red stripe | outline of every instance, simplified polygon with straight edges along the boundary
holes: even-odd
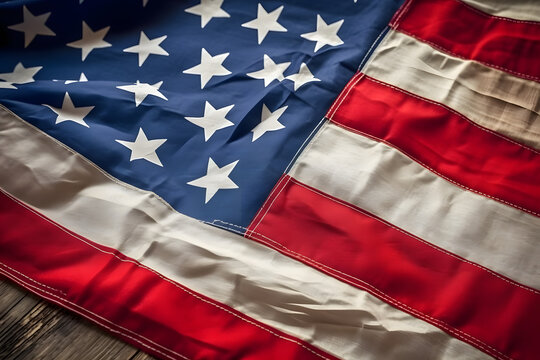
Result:
[[[300,183],[286,175],[281,180],[260,214],[249,227],[246,236],[271,246],[284,253],[365,290],[387,302],[426,321],[498,358],[533,359],[540,351],[536,338],[540,332],[540,295],[529,289],[425,242],[355,207]]]
[[[477,125],[456,112],[442,105],[419,97],[361,74],[356,76],[337,101],[337,105],[328,113],[328,117],[333,121],[354,131],[388,143],[439,175],[463,187],[538,216],[540,215],[540,153]]]
[[[306,343],[256,321],[224,305],[209,299],[163,277],[117,251],[98,245],[78,236],[42,217],[0,192],[0,271],[27,288],[96,322],[121,336],[127,341],[165,359],[271,359],[282,358],[317,359],[333,357]]]
[[[538,58],[540,51],[540,23],[528,21],[522,21],[492,16],[471,7],[457,0],[413,0],[408,2],[392,22],[391,26],[402,32],[414,37],[446,52],[462,58],[476,60],[485,64],[527,79],[540,81],[540,69]]]

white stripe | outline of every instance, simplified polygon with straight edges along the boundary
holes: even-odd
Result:
[[[538,0],[460,0],[467,4],[488,14],[519,20],[533,21],[540,22],[540,13]]]
[[[290,171],[290,175],[302,182],[366,210],[423,239],[462,257],[531,287],[540,288],[540,248],[538,244],[540,229],[540,218],[461,188],[441,178],[392,147],[346,130],[332,123],[326,123]]]
[[[176,212],[155,194],[131,187],[109,176],[82,157],[0,107],[0,187],[65,227],[100,244],[114,248],[193,290],[226,304],[258,320],[306,341],[339,357],[354,359],[416,359],[420,353],[425,357],[445,359],[490,358],[477,349],[452,337],[431,325],[394,308],[365,292],[323,274],[314,269],[239,235],[207,225]]]
[[[449,106],[480,125],[505,135],[519,142],[540,149],[540,83],[515,77],[507,73],[483,65],[474,61],[463,60],[443,53],[407,35],[391,30],[377,49],[364,71],[369,76],[429,99]]]

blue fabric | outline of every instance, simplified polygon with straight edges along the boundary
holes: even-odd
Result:
[[[24,119],[77,151],[117,178],[138,187],[155,192],[180,212],[205,221],[221,220],[246,227],[304,141],[315,128],[339,93],[355,72],[363,57],[401,4],[402,0],[291,1],[287,2],[265,1],[260,4],[269,12],[284,4],[279,22],[288,32],[269,32],[261,45],[257,44],[257,31],[240,26],[256,17],[258,1],[226,0],[222,6],[230,18],[214,18],[202,29],[200,16],[184,12],[200,1],[150,0],[144,8],[141,0],[87,0],[80,4],[78,0],[0,1],[0,73],[11,72],[19,61],[26,67],[43,66],[31,83],[16,85],[17,89],[0,89],[0,102]],[[264,53],[277,63],[292,62],[284,76],[297,73],[303,61],[319,81],[308,83],[295,91],[291,80],[275,81],[265,88],[262,80],[253,79],[245,74],[262,69]],[[205,189],[186,184],[206,174],[209,156],[221,167],[239,160],[229,177],[238,185],[238,189],[221,190],[205,205]],[[235,125],[218,131],[206,142],[201,128],[186,120],[185,116],[203,116],[205,100],[217,108],[235,104],[227,117]],[[202,46],[212,55],[230,52],[223,64],[233,74],[215,77],[201,90],[199,76],[182,73],[187,69],[199,64]],[[162,163],[161,167],[142,159],[129,162],[131,151],[114,140],[134,141],[140,127],[150,139],[168,139],[156,152]],[[46,24],[57,36],[39,35],[24,49],[24,33],[7,28],[23,21],[23,4],[35,15],[52,12]],[[93,50],[85,61],[81,61],[81,50],[65,45],[81,38],[81,24],[83,20],[95,31],[107,26],[112,26],[105,39],[112,47]],[[344,19],[338,34],[345,44],[325,47],[314,53],[315,43],[299,36],[316,30],[317,13],[329,24]],[[70,121],[55,124],[56,114],[43,104],[61,108],[66,91],[76,106],[96,106],[85,119],[89,128]],[[168,36],[160,45],[170,56],[150,55],[140,68],[137,54],[122,52],[127,48],[138,44],[141,29],[151,39],[164,35]],[[253,143],[251,130],[260,122],[263,103],[272,111],[284,106],[289,106],[279,120],[286,128],[266,133]],[[160,90],[168,101],[150,95],[136,108],[133,94],[116,88],[137,81],[153,84],[163,80]],[[90,81],[68,84],[51,79],[78,79],[82,71]]]

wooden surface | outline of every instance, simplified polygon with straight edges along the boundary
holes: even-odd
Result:
[[[87,320],[53,304],[47,302],[28,292],[5,278],[0,277],[0,359],[35,360],[61,360],[65,359],[88,360],[106,359],[131,360],[153,360],[154,358],[131,346],[113,337]]]

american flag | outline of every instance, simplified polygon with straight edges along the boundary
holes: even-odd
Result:
[[[535,1],[467,0],[252,1],[240,0],[56,0],[0,1],[0,273],[41,296],[94,321],[120,337],[163,359],[484,359],[537,359],[540,328],[540,6]]]

